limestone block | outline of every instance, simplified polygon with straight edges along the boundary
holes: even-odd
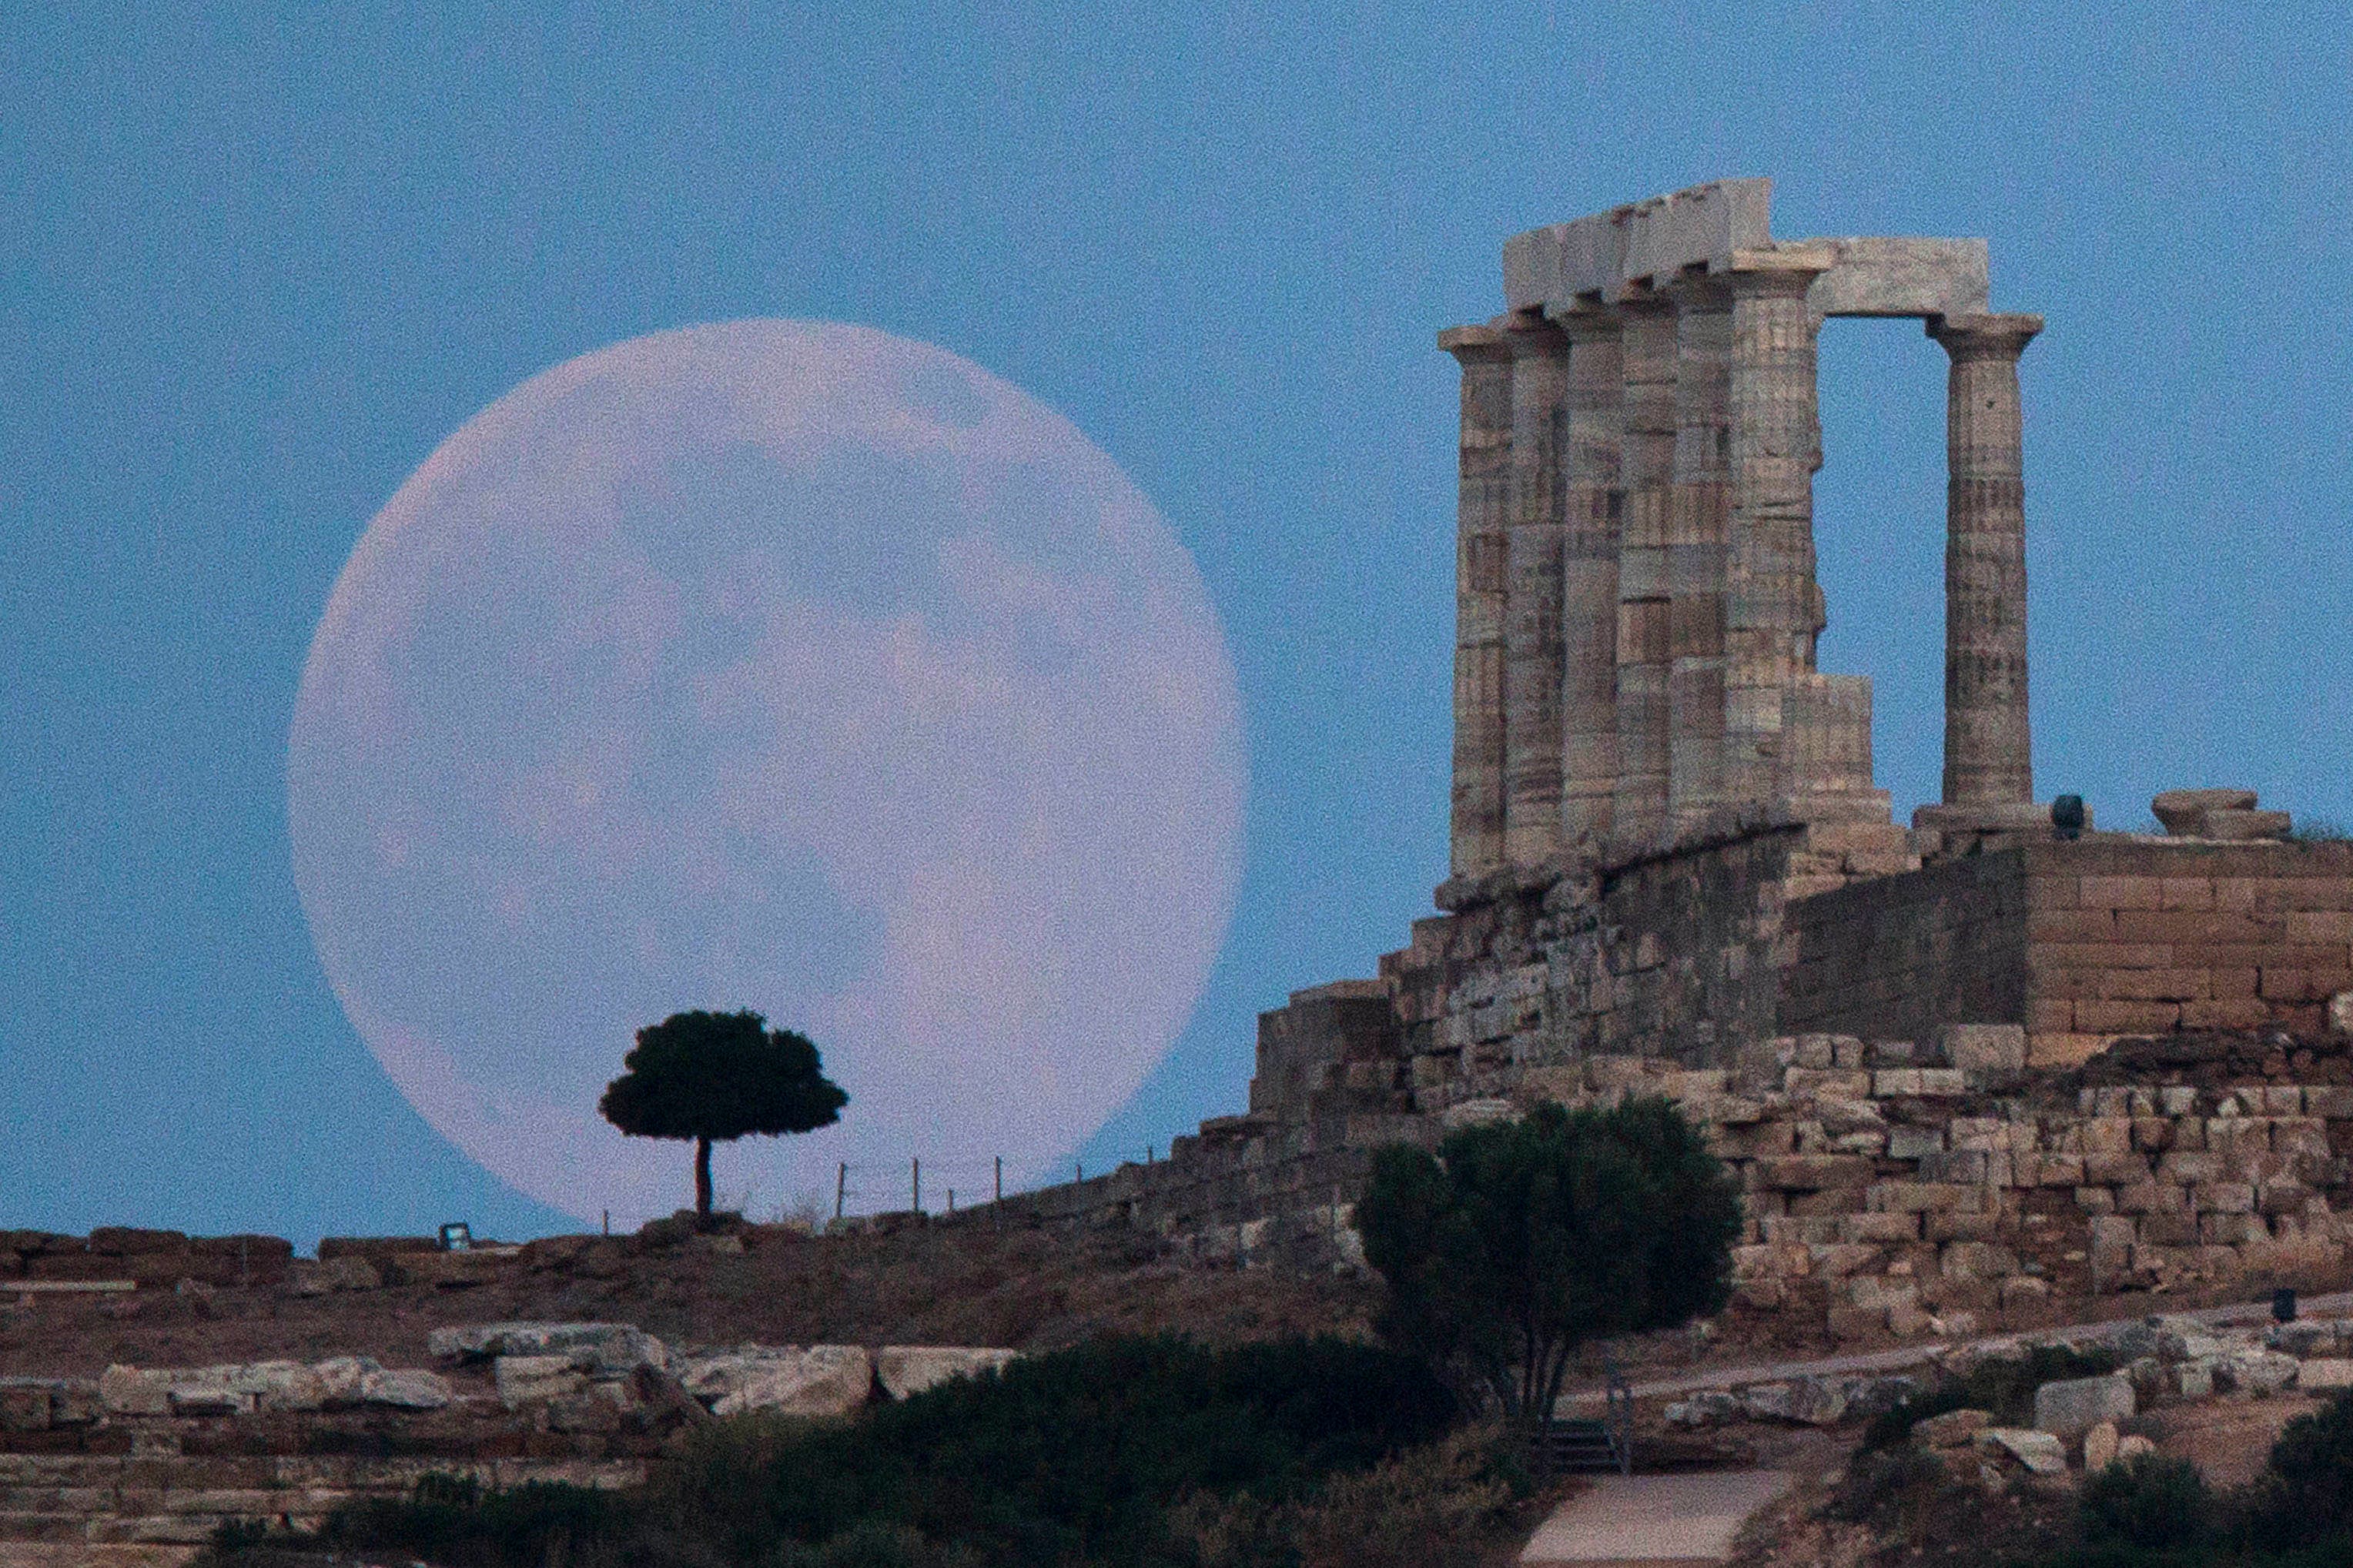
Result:
[[[362,1403],[366,1378],[383,1370],[372,1358],[344,1356],[326,1359],[312,1364],[311,1370],[321,1380],[323,1405],[329,1408],[346,1407]]]
[[[1890,1309],[1883,1304],[1871,1307],[1851,1305],[1833,1307],[1826,1313],[1826,1330],[1833,1340],[1845,1341],[1875,1337],[1888,1331]]]
[[[2026,1039],[2023,1026],[2006,1024],[1965,1024],[1947,1026],[1939,1034],[1939,1047],[1948,1067],[1965,1073],[2022,1070],[2026,1065]]]
[[[2118,1461],[2127,1463],[2140,1456],[2156,1454],[2158,1448],[2154,1440],[2139,1434],[2127,1434],[2119,1437],[2116,1457]]]
[[[2254,1213],[2255,1191],[2252,1184],[2237,1182],[2216,1182],[2201,1184],[2193,1194],[2192,1209],[2199,1214],[2243,1215]]]
[[[2042,1430],[1989,1427],[1978,1434],[1979,1450],[2010,1457],[2035,1475],[2063,1475],[2066,1469],[2066,1450],[2060,1437]]]
[[[2161,1087],[2158,1092],[2161,1113],[2169,1118],[2179,1118],[2196,1114],[2198,1107],[2198,1091],[2194,1087],[2176,1085]]]
[[[1980,1241],[1955,1241],[1944,1247],[1939,1259],[1944,1277],[1952,1279],[1999,1279],[2017,1273],[2018,1258],[2009,1248]]]
[[[975,1376],[1001,1369],[1018,1357],[1018,1352],[1007,1348],[887,1346],[876,1352],[875,1373],[888,1397],[901,1400],[956,1377]]]
[[[1868,1212],[1863,1214],[1838,1216],[1836,1221],[1838,1239],[1855,1244],[1911,1242],[1921,1238],[1921,1223],[1917,1214]]]
[[[2284,811],[2217,809],[2206,813],[2201,837],[2221,840],[2237,842],[2285,839],[2293,830],[2292,815]]]
[[[255,1396],[238,1392],[206,1373],[209,1369],[175,1373],[167,1395],[173,1414],[185,1416],[238,1415],[251,1413],[255,1407]]]
[[[1667,1403],[1662,1409],[1662,1418],[1669,1426],[1683,1430],[1702,1430],[1740,1416],[1739,1400],[1727,1394],[1711,1391],[1695,1394],[1686,1400]]]
[[[2295,1383],[2297,1387],[2307,1390],[2340,1390],[2353,1387],[2353,1358],[2331,1357],[2317,1357],[2301,1361]]]
[[[2353,1034],[2353,991],[2344,991],[2332,994],[2328,1000],[2327,1011],[2327,1026],[2332,1032],[2342,1035]]]
[[[722,1416],[758,1410],[812,1416],[846,1415],[865,1405],[871,1394],[874,1369],[867,1351],[858,1346],[818,1345],[807,1347],[745,1346],[735,1352],[686,1360],[679,1369],[680,1382],[689,1392]]]
[[[1872,1094],[1879,1098],[1918,1096],[1921,1092],[1921,1069],[1916,1068],[1879,1069],[1872,1075]]]
[[[2198,1400],[2211,1397],[2214,1388],[2214,1363],[2205,1360],[2183,1362],[2176,1370],[2179,1391],[2185,1400]]]
[[[2015,1275],[2001,1280],[2000,1288],[2000,1304],[2004,1311],[2013,1311],[2038,1307],[2048,1300],[2052,1290],[2046,1280],[2030,1276]]]
[[[2262,1397],[2275,1394],[2296,1384],[2302,1365],[2294,1356],[2259,1348],[2242,1349],[2221,1359],[2214,1366],[2215,1384],[2224,1391]]]
[[[2090,1427],[2084,1435],[2082,1448],[2084,1469],[2088,1474],[2099,1472],[2116,1459],[2121,1436],[2113,1421],[2102,1421]]]
[[[2258,796],[2255,791],[2226,788],[2203,788],[2162,791],[2152,799],[2152,813],[2169,835],[2184,837],[2209,837],[2204,828],[2209,814],[2218,810],[2246,811],[2255,807]]]
[[[124,1415],[164,1415],[171,1413],[170,1393],[172,1378],[168,1370],[144,1369],[117,1364],[109,1366],[100,1379],[100,1400],[108,1414]]]
[[[1890,1129],[1886,1153],[1891,1159],[1915,1161],[1928,1154],[1943,1151],[1945,1137],[1941,1129],[1911,1127],[1894,1127]]]
[[[1752,1185],[1767,1190],[1806,1191],[1866,1187],[1873,1174],[1873,1162],[1867,1158],[1830,1154],[1804,1154],[1758,1159],[1753,1163]]]
[[[397,1408],[426,1410],[443,1408],[452,1402],[454,1393],[445,1379],[434,1373],[421,1369],[381,1369],[365,1374],[360,1386],[360,1398],[364,1404]]]
[[[1828,1097],[1844,1100],[1862,1100],[1871,1097],[1873,1074],[1864,1070],[1820,1069],[1793,1068],[1787,1074],[1785,1084],[1787,1092],[1793,1096]]]
[[[575,1368],[569,1353],[499,1356],[494,1363],[494,1381],[501,1404],[509,1410],[575,1397],[585,1392],[588,1385],[586,1377]]]
[[[581,1370],[609,1373],[627,1372],[641,1364],[662,1370],[669,1360],[661,1342],[633,1325],[605,1322],[518,1321],[497,1322],[433,1330],[428,1335],[428,1350],[436,1358],[476,1362],[508,1356],[568,1355]]]
[[[2063,1440],[2075,1440],[2097,1422],[2127,1420],[2138,1412],[2132,1383],[2126,1376],[2113,1375],[2065,1380],[2044,1384],[2036,1390],[2034,1403],[2034,1428]]]
[[[1833,1426],[1845,1415],[1847,1401],[1841,1384],[1809,1375],[1786,1381],[1757,1384],[1741,1391],[1743,1407],[1750,1417],[1813,1426]]]
[[[1978,1434],[1987,1429],[1992,1420],[1989,1412],[1978,1409],[1961,1408],[1922,1419],[1912,1426],[1912,1436],[1915,1441],[1930,1449],[1958,1447],[1972,1444]]]

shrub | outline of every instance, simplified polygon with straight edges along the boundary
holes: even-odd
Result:
[[[2248,1500],[2249,1530],[2255,1541],[2274,1547],[2353,1542],[2353,1393],[2339,1394],[2319,1411],[2291,1420],[2273,1447],[2266,1469]]]
[[[2031,1425],[2035,1390],[2047,1382],[2106,1374],[2118,1365],[2115,1353],[2104,1347],[2079,1349],[2063,1344],[2032,1345],[2024,1358],[1981,1360],[1960,1376],[1904,1400],[1874,1418],[1866,1428],[1863,1444],[1866,1449],[1883,1449],[1905,1442],[1916,1422],[1957,1409],[1988,1410],[1996,1425]]]
[[[1496,1426],[1456,1433],[1437,1443],[1402,1453],[1367,1470],[1335,1475],[1314,1495],[1274,1506],[1249,1497],[1217,1498],[1196,1494],[1170,1512],[1170,1541],[1194,1568],[1469,1568],[1489,1560],[1497,1532],[1511,1521],[1514,1506],[1528,1489]]]
[[[1367,1259],[1390,1287],[1383,1332],[1394,1342],[1451,1370],[1514,1420],[1536,1426],[1548,1418],[1577,1345],[1608,1335],[1673,1327],[1722,1308],[1728,1296],[1729,1250],[1741,1225],[1737,1193],[1696,1130],[1664,1100],[1634,1098],[1608,1111],[1541,1105],[1522,1121],[1466,1128],[1445,1138],[1438,1156],[1401,1144],[1376,1152],[1370,1184],[1357,1212]]]
[[[2195,1546],[2212,1533],[2216,1520],[2215,1500],[2199,1469],[2187,1459],[2142,1453],[2126,1461],[2113,1463],[2085,1479],[2079,1500],[2086,1539],[2094,1544],[2114,1543],[2144,1549],[2179,1548]]]

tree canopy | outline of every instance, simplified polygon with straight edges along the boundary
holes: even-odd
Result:
[[[1736,1190],[1695,1129],[1662,1099],[1631,1099],[1609,1110],[1540,1106],[1524,1120],[1463,1129],[1445,1138],[1437,1155],[1402,1144],[1377,1151],[1369,1189],[1357,1212],[1367,1259],[1389,1283],[1385,1332],[1490,1394],[1510,1416],[1542,1426],[1559,1394],[1573,1351],[1597,1337],[1672,1327],[1721,1309],[1728,1298],[1730,1251],[1741,1221]]]
[[[771,1029],[758,1012],[688,1011],[640,1029],[624,1062],[624,1075],[609,1083],[599,1101],[599,1114],[625,1134],[696,1142],[697,1213],[707,1216],[711,1211],[710,1151],[712,1143],[753,1135],[780,1135],[807,1131],[836,1122],[849,1095],[823,1075],[819,1050],[807,1037],[793,1031]]]

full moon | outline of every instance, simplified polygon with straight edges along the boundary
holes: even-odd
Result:
[[[532,378],[451,435],[369,524],[340,576],[311,647],[288,742],[293,875],[320,956],[350,1020],[402,1093],[440,1133],[517,1189],[580,1218],[642,1219],[689,1201],[687,1146],[621,1137],[595,1110],[638,1028],[684,1008],[754,1009],[813,1038],[851,1100],[835,1129],[721,1146],[718,1193],[762,1212],[834,1197],[839,1162],[848,1163],[850,1208],[905,1208],[920,1158],[926,1207],[986,1196],[1002,1156],[1008,1184],[1038,1178],[1131,1095],[1189,1017],[1225,931],[1236,887],[1244,767],[1236,682],[1219,622],[1191,559],[1137,487],[1067,421],[1009,384],[941,349],[854,325],[757,319],[658,332],[587,354]]]

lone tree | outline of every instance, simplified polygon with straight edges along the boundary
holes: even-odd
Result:
[[[1728,1300],[1730,1250],[1741,1220],[1736,1188],[1694,1129],[1661,1099],[1631,1099],[1607,1111],[1542,1105],[1522,1121],[1466,1128],[1445,1138],[1437,1155],[1403,1144],[1377,1150],[1358,1218],[1367,1259],[1389,1284],[1384,1333],[1491,1398],[1532,1436],[1544,1432],[1577,1347],[1599,1337],[1672,1327],[1718,1310]]]
[[[769,1029],[761,1013],[688,1011],[638,1030],[622,1076],[609,1084],[598,1102],[601,1115],[626,1135],[695,1141],[696,1215],[707,1219],[712,1211],[711,1145],[749,1134],[776,1135],[803,1132],[835,1123],[849,1096],[823,1075],[818,1047],[797,1032]]]

